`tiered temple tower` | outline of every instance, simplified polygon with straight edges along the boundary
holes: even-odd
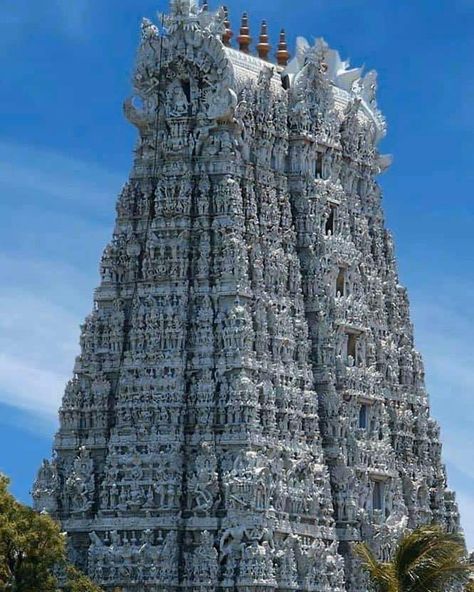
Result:
[[[402,530],[433,519],[456,531],[460,524],[453,493],[447,489],[437,425],[430,417],[421,359],[414,349],[407,294],[398,281],[392,240],[385,227],[376,177],[390,164],[376,149],[386,127],[376,104],[376,73],[351,68],[320,39],[312,48],[300,38],[296,57],[290,62],[284,31],[280,36],[275,65],[268,62],[271,50],[267,26],[263,23],[256,57],[250,54],[251,32],[246,14],[237,39],[241,50],[231,48],[232,31],[227,10],[214,13],[190,0],[174,0],[159,27],[145,19],[134,80],[135,97],[125,103],[125,113],[140,132],[132,173],[118,200],[115,233],[103,256],[93,312],[82,326],[81,350],[63,400],[53,462],[44,462],[33,492],[36,507],[58,517],[68,534],[71,558],[107,590],[218,592],[328,592],[365,590],[364,578],[351,556],[350,541],[367,540],[386,558]]]

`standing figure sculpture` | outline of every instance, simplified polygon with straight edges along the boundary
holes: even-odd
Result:
[[[277,66],[229,47],[231,35],[227,11],[214,14],[190,0],[173,0],[160,28],[145,19],[134,79],[135,97],[125,103],[125,115],[138,128],[139,140],[131,175],[119,198],[114,235],[101,261],[101,283],[96,292],[94,308],[82,327],[81,350],[60,411],[61,425],[54,444],[55,460],[42,466],[33,494],[36,508],[54,514],[68,535],[72,558],[108,592],[120,587],[125,592],[290,592],[362,592],[367,586],[351,555],[351,541],[367,540],[385,557],[405,526],[434,521],[458,530],[459,519],[453,494],[447,488],[436,423],[430,417],[421,360],[414,349],[407,294],[398,281],[391,237],[384,226],[377,176],[388,162],[376,149],[386,127],[375,101],[376,76],[352,69],[320,39],[313,48],[300,40],[297,56],[288,66],[285,36],[281,34]]]

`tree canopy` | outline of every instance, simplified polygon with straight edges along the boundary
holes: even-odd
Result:
[[[368,546],[363,543],[356,545],[355,550],[362,562],[363,567],[368,573],[377,592],[443,592],[456,583],[466,584],[471,573],[471,567],[468,561],[462,534],[445,532],[441,527],[434,525],[421,527],[403,537],[394,553],[393,561],[387,562],[380,562]]]
[[[0,474],[0,592],[58,592],[58,583],[54,573],[59,568],[63,568],[66,578],[66,583],[61,589],[65,592],[101,592],[99,588],[74,568],[67,565],[65,539],[57,523],[48,516],[38,514],[32,509],[17,502],[8,490],[9,480]]]

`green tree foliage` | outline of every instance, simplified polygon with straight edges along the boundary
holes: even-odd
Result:
[[[56,579],[53,572],[57,568],[66,565],[65,539],[58,526],[49,516],[37,514],[30,508],[18,503],[8,491],[9,480],[0,474],[0,592],[57,592],[58,588]],[[65,592],[100,592],[100,589],[87,578],[71,567],[66,567],[67,584],[64,588]]]
[[[86,576],[73,567],[67,567],[67,584],[62,588],[63,592],[101,592],[101,589],[96,585]]]
[[[364,569],[368,572],[373,585],[377,592],[445,592],[452,585],[457,583],[466,584],[472,569],[467,560],[463,537],[459,534],[445,532],[441,527],[434,525],[421,527],[403,537],[396,550],[392,562],[379,562],[367,544],[361,543],[355,546],[355,551],[361,560]]]
[[[8,491],[8,480],[4,477],[0,477],[0,586],[2,590],[16,592],[27,592],[40,589],[44,592],[56,591],[55,580],[52,574],[53,567],[64,558],[64,540],[58,528],[50,518],[39,515],[29,508],[22,505],[15,501]]]

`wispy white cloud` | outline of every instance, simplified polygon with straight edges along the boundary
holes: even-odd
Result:
[[[71,377],[75,358],[79,351],[79,326],[90,305],[93,286],[95,279],[92,273],[88,277],[81,271],[61,262],[0,255],[0,272],[4,281],[0,287],[0,402],[23,412],[14,416],[15,423],[21,422],[23,429],[48,433],[56,423],[58,410],[67,380]]]
[[[55,417],[59,406],[62,390],[64,386],[65,378],[55,372],[37,367],[28,360],[17,358],[0,353],[0,387],[2,391],[2,401],[12,406],[30,411],[34,411],[43,416]]]
[[[62,29],[73,38],[81,38],[86,34],[87,26],[87,17],[89,13],[89,0],[54,0],[52,3],[56,10],[57,19]]]
[[[91,5],[89,0],[36,0],[32,2],[28,0],[2,0],[2,17],[0,21],[0,47],[5,47],[11,44],[25,39],[32,30],[39,28],[55,32],[74,41],[82,40],[87,37],[90,23],[89,18]]]
[[[0,140],[0,184],[7,190],[27,192],[36,199],[57,200],[75,202],[77,207],[100,209],[110,204],[110,196],[108,192],[104,192],[104,187],[119,187],[120,177],[102,169],[95,164],[86,162],[40,147],[20,145],[10,141]]]
[[[468,550],[474,550],[474,496],[472,488],[468,491],[458,487],[457,494],[457,498],[462,514],[462,523],[467,543]]]
[[[97,260],[101,249],[109,238],[116,192],[120,186],[120,178],[94,165],[38,148],[20,146],[0,140],[0,194],[6,197],[0,207],[6,215],[0,217],[0,359],[0,402],[36,413],[39,419],[54,420],[66,381],[70,377],[74,359],[78,352],[79,325],[91,307],[92,291],[97,279]],[[97,210],[107,210],[107,222],[97,218]],[[85,255],[85,241],[93,254],[93,261]]]
[[[474,287],[463,277],[447,277],[433,279],[438,283],[426,287],[423,293],[417,292],[412,293],[415,332],[418,346],[427,361],[427,380],[433,391],[433,403],[442,407],[448,402],[449,395],[455,392],[457,403],[472,404],[472,394],[474,387],[474,351],[471,346],[474,315],[470,304],[474,298]],[[450,412],[462,411],[462,418],[467,421],[474,421],[474,414],[465,414],[460,405],[449,407]]]
[[[68,273],[64,270],[57,275],[46,272],[45,282],[47,277],[56,277],[54,282],[33,287],[27,282],[23,283],[17,276],[17,286],[2,285],[0,289],[0,402],[38,414],[40,420],[47,419],[51,421],[55,419],[66,381],[70,376],[75,357],[78,352],[78,342],[80,317],[84,314],[85,296],[81,302],[78,298],[69,300],[65,289],[60,285],[82,285],[80,274],[75,274],[71,269]],[[33,278],[36,270],[36,262],[21,260],[21,273]],[[43,269],[48,264],[43,261]]]
[[[444,458],[447,464],[449,481],[450,486],[457,491],[462,520],[469,546],[474,547],[474,456],[466,453],[474,449],[474,351],[472,347],[472,328],[474,324],[474,313],[470,307],[474,297],[474,284],[464,277],[451,277],[446,273],[441,277],[434,277],[432,285],[424,287],[423,291],[412,290],[412,304],[417,344],[425,359],[428,388],[430,392],[433,413],[441,422]]]

